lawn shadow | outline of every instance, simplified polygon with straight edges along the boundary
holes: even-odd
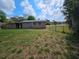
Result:
[[[69,56],[68,54],[68,59],[79,59],[79,35],[73,34],[75,33],[69,33],[71,34],[67,34],[66,39],[68,47],[67,48],[68,52]]]

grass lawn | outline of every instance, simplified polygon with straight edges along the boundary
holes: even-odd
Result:
[[[68,47],[69,47],[66,40],[66,35],[67,35],[66,33],[70,33],[69,32],[68,28],[66,25],[64,28],[65,33],[62,33],[63,29],[62,25],[60,28],[60,26],[56,26],[57,28],[56,33],[54,30],[55,27],[50,25],[49,27],[48,25],[46,29],[4,29],[0,30],[0,59],[67,59],[69,58],[69,54]]]

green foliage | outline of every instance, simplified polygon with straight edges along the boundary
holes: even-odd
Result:
[[[6,20],[6,15],[1,9],[0,11],[0,21],[3,22]]]
[[[65,0],[64,5],[64,11],[63,12],[66,17],[67,21],[67,22],[72,29],[73,26],[74,28],[74,24],[78,25],[76,26],[75,27],[75,29],[79,29],[78,27],[79,22],[78,18],[79,20],[79,0]]]
[[[3,29],[7,29],[7,24],[5,22],[1,28]]]
[[[79,52],[78,48],[79,50],[78,44],[79,46],[79,36],[78,35],[74,33],[71,33],[67,35],[66,40],[67,38],[67,43],[69,47],[70,48],[67,47],[69,55],[67,59],[78,59],[78,53],[79,55],[78,51]]]
[[[28,16],[27,20],[35,20],[35,17],[33,16]]]
[[[16,16],[17,17],[13,17],[11,18],[13,22],[20,22],[24,20],[24,17]]]

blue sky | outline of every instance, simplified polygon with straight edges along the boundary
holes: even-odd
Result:
[[[19,3],[21,3],[21,0],[15,0],[16,9],[14,11],[12,15],[16,16],[24,14],[23,13],[23,11],[22,13],[23,9],[20,5]]]
[[[60,21],[64,21],[64,16],[62,12],[61,14],[61,9],[63,5],[64,1],[65,0],[0,0],[0,9],[4,11],[7,15],[8,17],[15,16],[23,16],[24,14],[29,15],[33,15],[38,19],[39,18],[43,20],[44,19],[48,19],[52,21],[53,20]]]

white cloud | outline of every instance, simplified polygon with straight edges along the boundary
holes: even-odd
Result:
[[[61,13],[61,7],[63,6],[64,0],[34,0],[35,4],[39,10],[40,8],[41,10],[40,16],[39,14],[37,17],[37,18],[46,19],[50,19],[55,20],[59,21],[57,20],[62,21],[64,18],[63,13]],[[29,3],[29,0],[23,0],[21,4],[21,5],[24,9],[24,13],[28,14],[29,15],[35,15],[36,16],[35,10],[33,9],[33,5]]]
[[[50,19],[57,20],[61,20],[62,19],[63,21],[64,17],[62,12],[61,14],[61,7],[63,6],[64,0],[34,0],[37,7],[38,8],[42,10],[40,16],[39,14],[38,18],[44,18],[42,19],[47,18],[48,18],[48,15]]]
[[[24,9],[24,13],[29,15],[33,15],[36,16],[36,14],[32,6],[29,2],[28,0],[23,0],[21,4],[21,5]]]
[[[16,8],[15,3],[15,1],[13,0],[0,0],[0,9],[7,13],[7,14],[11,14],[14,10]]]

